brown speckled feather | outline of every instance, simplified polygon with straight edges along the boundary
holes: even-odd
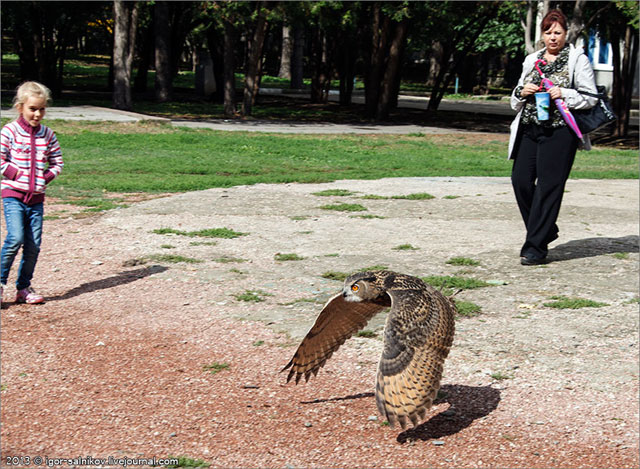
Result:
[[[357,273],[346,279],[343,292],[332,298],[325,306],[311,329],[300,345],[291,361],[284,367],[283,371],[290,368],[287,381],[295,377],[297,383],[303,375],[308,382],[311,374],[315,375],[336,350],[354,333],[363,328],[372,317],[386,307],[392,306],[385,325],[383,352],[380,359],[376,384],[376,401],[379,411],[392,425],[398,422],[404,429],[410,421],[415,427],[426,415],[426,411],[432,404],[440,387],[443,365],[453,341],[454,331],[455,306],[453,302],[418,278],[387,271]]]
[[[339,347],[353,334],[363,328],[372,317],[385,308],[384,305],[366,302],[359,303],[347,302],[341,292],[329,300],[321,312],[316,321],[301,343],[291,361],[284,367],[282,371],[290,368],[287,383],[294,377],[297,384],[303,375],[307,382],[312,374],[316,375],[318,371]]]
[[[454,331],[455,307],[452,301],[418,279],[400,276],[392,289],[387,290],[392,299],[392,308],[386,321],[383,352],[379,364],[376,386],[376,400],[379,411],[392,425],[397,421],[404,429],[410,420],[414,427],[425,417],[427,409],[431,407],[439,388],[443,369],[443,365],[453,341]]]

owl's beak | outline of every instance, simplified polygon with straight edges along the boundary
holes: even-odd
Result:
[[[360,302],[361,298],[353,294],[353,293],[350,289],[345,287],[343,290],[343,297],[345,301],[352,302]]]

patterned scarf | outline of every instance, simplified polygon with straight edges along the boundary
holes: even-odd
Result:
[[[546,78],[550,79],[555,85],[564,88],[571,88],[571,80],[569,76],[569,66],[568,68],[570,47],[567,45],[559,52],[558,56],[554,62],[549,62],[545,65],[540,64],[539,66]],[[553,103],[550,107],[550,120],[542,122],[538,121],[535,103],[535,98],[532,96],[527,99],[523,113],[521,122],[524,124],[535,124],[543,126],[556,128],[566,126],[566,123]],[[525,77],[524,83],[532,83],[539,86],[541,83],[541,77],[535,66]],[[538,59],[544,60],[545,48],[538,52]]]

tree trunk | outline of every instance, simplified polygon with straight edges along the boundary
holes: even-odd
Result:
[[[188,2],[170,1],[169,4],[169,26],[170,60],[171,79],[175,78],[178,74],[182,48],[191,29],[191,16],[193,12],[193,6],[198,2]]]
[[[33,39],[35,39],[35,34],[29,28],[30,25],[23,21],[17,20],[14,25],[14,40],[16,45],[19,58],[20,70],[20,81],[39,80],[36,56],[35,43]],[[32,4],[16,4],[12,5],[16,10],[16,14],[19,18],[20,15],[31,15]]]
[[[622,80],[622,62],[619,47],[612,47],[613,76],[612,87],[612,107],[618,119],[614,124],[614,128],[611,134],[615,137],[620,137],[623,135],[620,117],[620,111],[622,107],[623,96],[622,95],[622,88],[624,84]],[[612,29],[610,32],[610,42],[613,44],[620,44],[621,37],[617,29]]]
[[[235,116],[236,112],[236,102],[235,69],[235,57],[234,52],[237,45],[237,33],[233,24],[229,21],[225,21],[224,26],[224,52],[223,65],[224,69],[223,73],[224,83],[224,112],[225,116],[230,117]]]
[[[282,43],[280,61],[280,67],[278,77],[285,79],[291,79],[291,60],[293,48],[293,39],[291,36],[291,31],[289,25],[283,25],[282,30]]]
[[[429,100],[428,110],[436,111],[453,77],[458,70],[463,60],[466,59],[471,49],[491,18],[493,13],[489,11],[478,21],[469,22],[465,28],[459,32],[461,37],[464,33],[464,29],[471,27],[476,27],[467,38],[467,42],[463,46],[462,50],[458,54],[454,54],[455,48],[450,46],[459,43],[458,39],[454,39],[452,43],[447,46],[451,47],[450,52],[443,54],[443,64],[441,64],[441,71],[437,79]],[[453,64],[449,65],[449,57],[454,56]]]
[[[347,105],[351,104],[355,78],[355,59],[356,55],[354,49],[347,47],[341,47],[339,50],[339,61],[338,72],[340,81],[339,88],[339,101],[340,105]]]
[[[533,53],[535,51],[534,36],[535,38],[534,3],[532,0],[527,0],[527,8],[525,16],[525,19],[521,21],[521,23],[524,33],[525,45],[526,53],[529,54]]]
[[[225,32],[219,33],[216,28],[209,28],[207,35],[207,44],[212,60],[213,70],[215,85],[214,101],[217,103],[224,103],[224,89],[225,83],[224,79],[225,48]],[[234,49],[231,50],[232,54]]]
[[[61,95],[63,87],[64,66],[66,55],[66,51],[70,42],[70,33],[72,29],[72,18],[66,17],[65,21],[56,31],[54,44],[52,46],[54,60],[52,62],[52,69],[55,73],[55,89],[57,95]]]
[[[61,95],[63,87],[64,64],[66,56],[66,40],[63,41],[59,52],[58,59],[56,74],[56,84],[55,88],[60,96]]]
[[[388,118],[392,102],[397,102],[397,93],[394,97],[394,92],[396,89],[397,79],[400,75],[400,70],[402,57],[408,29],[407,19],[405,19],[395,25],[394,35],[389,50],[389,56],[382,83],[382,88],[376,112],[376,118],[384,120]]]
[[[258,16],[255,28],[252,37],[245,72],[245,82],[243,98],[242,111],[243,116],[251,115],[253,106],[255,102],[259,89],[259,74],[261,69],[262,51],[268,25],[267,18],[267,11],[266,2],[259,2],[257,7],[258,11]]]
[[[445,81],[445,77],[448,71],[449,62],[452,52],[448,44],[443,46],[442,60],[439,71],[434,81],[427,109],[433,111],[437,110],[442,98],[442,96],[446,90],[446,86]],[[440,90],[444,89],[444,91]]]
[[[34,80],[40,81],[50,89],[54,97],[59,97],[62,91],[66,51],[69,45],[78,43],[81,27],[84,23],[87,7],[80,5],[76,6],[63,3],[51,2],[25,1],[21,2],[6,2],[2,6],[2,14],[7,16],[5,20],[7,28],[13,30],[15,43],[14,47],[19,56],[20,70],[19,77],[21,81]]]
[[[303,88],[303,74],[304,64],[303,60],[304,56],[304,29],[300,26],[296,26],[293,31],[293,47],[291,61],[291,76],[290,89],[299,89]]]
[[[311,103],[325,103],[328,96],[325,92],[328,88],[329,77],[327,55],[327,39],[322,29],[318,25],[314,31],[313,35],[312,54],[312,58],[313,70],[311,88]]]
[[[637,33],[630,25],[626,25],[625,44],[623,62],[624,77],[623,81],[624,85],[623,95],[624,111],[621,116],[622,124],[622,131],[624,136],[628,136],[632,97],[633,91],[633,85],[635,74],[637,70],[639,47],[639,41]]]
[[[429,87],[433,87],[435,83],[436,78],[439,74],[441,68],[440,65],[443,61],[443,44],[439,41],[433,41],[431,48],[431,53],[429,57],[429,69],[428,78],[426,84]]]
[[[48,80],[45,80],[46,72],[45,64],[46,66],[43,39],[41,35],[44,31],[44,30],[39,13],[36,9],[35,2],[31,2],[32,8],[31,21],[32,19],[33,25],[32,36],[38,81],[42,81],[45,85],[49,85]]]
[[[575,44],[576,39],[577,39],[583,30],[585,25],[583,10],[587,0],[576,0],[574,5],[573,14],[569,20],[567,36],[567,43]]]
[[[621,55],[619,47],[612,47],[613,57],[613,63],[612,106],[617,117],[612,134],[615,137],[625,137],[628,133],[631,103],[634,75],[636,70],[638,57],[638,43],[637,36],[634,32],[631,26],[627,25],[624,35],[624,47]],[[620,44],[623,35],[617,30],[611,32],[611,37],[610,39],[612,44]]]
[[[155,82],[155,93],[156,101],[161,102],[169,101],[172,97],[171,41],[171,33],[169,21],[169,6],[167,1],[156,1],[154,9],[155,39],[155,67],[156,71]]]
[[[107,89],[113,93],[114,75],[114,34],[110,35],[111,42],[109,50],[110,55],[109,60],[109,67],[107,81]]]
[[[18,50],[20,69],[20,81],[38,80],[37,71],[33,42],[19,32],[18,28],[16,27],[14,38]]]
[[[148,71],[151,64],[152,55],[154,55],[154,30],[153,17],[151,23],[143,34],[143,39],[137,72],[134,81],[134,91],[139,92],[147,92]]]
[[[479,62],[478,66],[479,72],[477,75],[472,91],[476,94],[489,94],[489,86],[490,88],[489,78],[490,68],[492,64],[492,56],[486,51],[478,55]]]
[[[136,30],[138,5],[134,2],[125,2],[122,0],[114,0],[114,20],[115,24],[114,33],[114,70],[113,103],[115,109],[132,110],[131,76]]]
[[[383,77],[383,70],[384,62],[387,51],[387,45],[389,25],[389,18],[383,15],[380,2],[375,2],[373,6],[372,17],[372,31],[371,54],[370,64],[365,83],[365,99],[366,111],[369,116],[373,116],[376,114],[379,98],[381,81]]]

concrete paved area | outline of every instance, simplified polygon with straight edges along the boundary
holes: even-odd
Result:
[[[183,285],[186,293],[192,285],[207,285],[216,289],[210,306],[226,316],[263,321],[277,331],[286,331],[291,337],[302,338],[322,304],[342,287],[340,282],[322,277],[323,273],[334,271],[350,273],[359,268],[376,265],[415,275],[470,275],[497,282],[501,288],[465,291],[459,298],[480,304],[488,311],[500,311],[506,319],[523,304],[540,304],[555,295],[585,297],[613,305],[610,313],[638,308],[626,303],[637,294],[638,224],[638,193],[636,180],[569,180],[559,222],[561,234],[549,252],[550,264],[537,268],[523,268],[519,262],[519,250],[524,240],[524,227],[514,199],[509,177],[415,177],[372,180],[344,180],[321,184],[260,184],[189,192],[143,202],[104,214],[97,223],[118,230],[127,242],[118,252],[132,259],[157,255],[168,242],[173,248],[170,253],[200,259],[204,262],[166,271],[162,277]],[[154,234],[152,230],[170,227],[190,232],[223,226],[248,235],[195,246],[190,237]],[[230,293],[245,289],[259,290],[283,296],[259,305],[231,301]],[[362,212],[342,212],[322,209],[325,204],[355,203],[365,206]],[[478,267],[455,267],[445,262],[455,256],[473,258],[482,264]],[[419,201],[391,198],[395,196],[425,192],[433,195],[435,199]],[[302,260],[282,263],[274,259],[276,253],[296,253]],[[328,189],[347,191],[351,196],[316,196]],[[381,328],[384,316],[373,321],[370,327]],[[397,250],[402,244],[411,244],[413,249]],[[382,196],[378,199],[362,199],[367,195]],[[617,259],[614,253],[628,253]],[[305,301],[290,303],[304,297]]]
[[[150,120],[171,122],[173,125],[194,128],[205,128],[228,131],[253,131],[283,133],[304,133],[311,134],[344,133],[367,134],[373,133],[404,134],[416,133],[433,134],[467,132],[460,129],[443,128],[410,124],[404,125],[395,125],[380,123],[339,124],[327,122],[313,123],[289,121],[217,119],[199,120],[169,119],[131,112],[93,106],[77,106],[61,107],[53,106],[47,109],[47,119],[128,122]],[[443,99],[438,109],[445,111],[453,111],[511,116],[515,115],[507,100],[494,101],[472,100],[451,100]],[[417,96],[400,95],[398,103],[399,107],[413,109],[427,109],[429,98]],[[259,94],[285,96],[294,99],[299,99],[307,95],[280,89],[261,89]],[[630,126],[639,126],[638,111],[633,109]],[[10,108],[4,108],[0,111],[3,117],[16,115]],[[355,103],[364,103],[364,96],[356,93],[351,100]],[[330,92],[329,101],[338,101],[338,92]]]
[[[446,111],[455,111],[481,113],[500,115],[515,116],[515,112],[510,107],[509,101],[505,99],[501,100],[465,99],[443,99],[440,104],[439,110]],[[421,109],[426,110],[429,103],[429,97],[423,96],[401,95],[398,98],[398,108]],[[278,95],[293,98],[309,97],[308,95],[297,93],[284,89],[267,89],[260,89],[260,94],[267,95]],[[365,98],[363,92],[353,93],[352,102],[355,104],[365,104]],[[339,92],[332,89],[329,93],[329,101],[335,102],[339,102]]]
[[[395,125],[380,123],[339,124],[327,122],[314,123],[287,121],[261,120],[252,119],[248,120],[222,119],[195,120],[170,119],[94,106],[74,106],[64,107],[52,106],[47,109],[47,119],[128,122],[151,120],[171,122],[173,125],[194,128],[205,128],[228,131],[253,131],[283,133],[299,133],[316,134],[339,133],[369,134],[373,133],[404,134],[416,133],[433,134],[466,132],[465,130],[408,124],[404,125]],[[439,109],[469,112],[477,112],[506,115],[514,115],[506,101],[497,101],[487,102],[464,100],[443,100]],[[429,98],[409,96],[400,96],[399,106],[405,108],[426,109]],[[262,95],[279,95],[299,99],[304,96],[298,93],[290,93],[286,90],[274,89],[260,89]],[[10,108],[2,108],[2,116],[15,115]],[[364,103],[364,96],[354,95],[353,103]],[[329,99],[336,102],[338,98],[336,93],[330,93]]]
[[[85,105],[87,106],[70,106],[66,107],[54,106],[47,108],[46,119],[51,120],[55,119],[70,120],[103,121],[124,122],[136,122],[142,120],[168,120],[132,112],[124,111],[101,107]],[[1,113],[2,117],[15,117],[16,112],[9,108],[2,108]]]
[[[247,121],[237,120],[216,119],[207,121],[175,120],[171,121],[173,125],[194,128],[205,128],[228,131],[246,131],[284,133],[327,134],[341,134],[345,133],[364,134],[381,133],[388,134],[409,134],[413,133],[434,134],[447,134],[465,132],[465,130],[424,126],[410,124],[402,125],[369,124],[365,123],[351,124],[341,124],[325,122],[318,122],[314,123],[304,122],[285,121],[251,120]]]

